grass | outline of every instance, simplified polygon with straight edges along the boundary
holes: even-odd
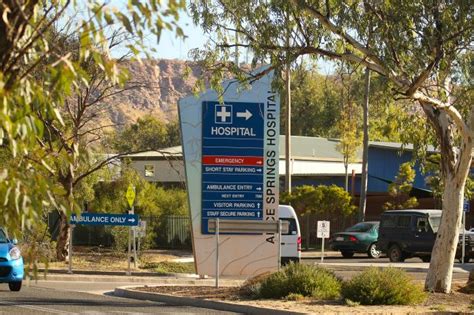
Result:
[[[193,274],[196,273],[194,263],[192,262],[181,263],[168,261],[164,261],[162,262],[149,262],[140,267],[142,269],[146,269],[146,270],[162,274],[173,273],[189,273]]]

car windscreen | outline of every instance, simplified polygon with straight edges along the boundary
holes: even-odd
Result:
[[[437,233],[440,223],[441,217],[439,216],[431,216],[428,218],[431,227],[434,233]]]
[[[357,224],[345,230],[347,232],[367,232],[371,230],[374,225],[375,224],[365,223],[357,223]]]
[[[5,233],[1,228],[0,231],[0,243],[7,243],[8,241],[8,240]]]

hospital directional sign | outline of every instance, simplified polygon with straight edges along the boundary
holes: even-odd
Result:
[[[70,218],[70,224],[81,225],[103,225],[126,226],[137,226],[139,223],[139,219],[138,215],[132,214],[114,214],[92,213],[82,213],[78,216],[73,213]]]
[[[226,102],[222,104],[218,102],[203,102],[202,131],[202,234],[214,234],[209,231],[208,220],[218,219],[263,220],[263,201],[264,161],[264,104],[260,103]]]

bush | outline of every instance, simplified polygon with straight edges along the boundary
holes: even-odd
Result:
[[[274,273],[262,280],[259,291],[260,297],[267,298],[283,298],[292,295],[299,295],[321,299],[337,299],[340,295],[341,285],[341,281],[336,277],[334,273],[323,268],[309,265],[291,263],[279,272]]]
[[[264,273],[256,276],[246,280],[244,284],[240,287],[239,294],[241,296],[247,297],[250,298],[258,298],[260,294],[259,294],[262,282],[272,274],[270,272],[266,272]]]
[[[129,227],[123,226],[115,226],[110,228],[110,231],[113,238],[113,249],[118,253],[122,253],[127,251],[128,249],[129,231]]]
[[[421,286],[414,284],[405,271],[395,268],[371,268],[356,276],[349,281],[344,283],[342,287],[342,296],[347,300],[365,305],[408,305],[420,303],[426,299],[426,295]]]

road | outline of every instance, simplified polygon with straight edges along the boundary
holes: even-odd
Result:
[[[407,268],[408,273],[415,279],[420,280],[424,280],[430,263],[424,263],[418,258],[413,258],[407,259],[402,263],[390,263],[389,259],[385,257],[382,257],[378,259],[373,259],[369,258],[364,254],[357,254],[352,258],[345,258],[333,254],[329,257],[324,257],[324,264],[333,265],[331,268],[336,269],[338,275],[346,279],[351,277],[358,273],[357,267],[370,265],[377,266],[386,266],[391,265],[398,267]],[[455,271],[453,274],[453,280],[460,281],[467,281],[469,276],[469,271],[474,269],[474,263],[461,264],[456,262],[455,265]],[[307,257],[301,261],[308,264],[317,264],[321,263],[320,257]],[[354,271],[343,269],[349,269],[354,266]],[[339,266],[344,265],[344,268]]]
[[[37,284],[33,283],[28,287],[24,286],[20,292],[9,292],[7,284],[0,284],[0,314],[33,314],[37,315],[44,314],[237,314],[235,313],[218,311],[214,310],[192,307],[169,305],[162,303],[147,301],[141,301],[110,296],[105,292],[112,291],[116,286],[133,285],[132,283],[80,282],[50,281],[39,281]]]
[[[141,285],[136,282],[114,282],[98,280],[94,282],[84,281],[41,281],[31,282],[29,286],[24,286],[20,292],[9,292],[7,284],[0,284],[0,314],[33,314],[37,315],[44,314],[236,314],[230,312],[226,313],[208,309],[171,305],[148,301],[141,301],[115,297],[111,295],[115,287]],[[324,263],[333,265],[329,268],[336,269],[336,275],[346,279],[350,278],[359,272],[360,266],[375,265],[390,265],[387,258],[370,259],[363,255],[357,255],[351,259],[347,259],[333,255],[325,258]],[[422,263],[419,258],[407,259],[403,266],[410,268],[408,272],[414,279],[424,280],[428,263]],[[453,281],[466,281],[469,275],[468,271],[474,268],[474,263],[463,265],[457,263],[453,277]],[[303,259],[303,263],[316,264],[320,263],[320,258]]]

